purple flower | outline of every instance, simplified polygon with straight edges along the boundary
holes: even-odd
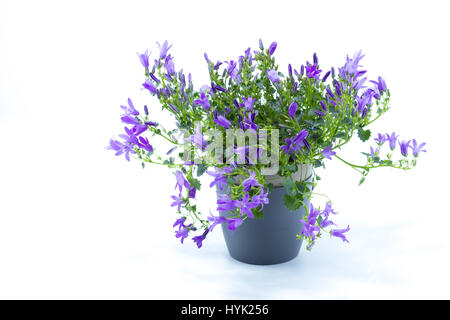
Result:
[[[344,79],[346,74],[352,76],[356,75],[358,71],[358,67],[360,67],[359,63],[364,56],[360,50],[354,54],[353,58],[351,60],[347,55],[347,60],[345,65],[344,66],[344,67],[339,70],[342,75],[342,79],[343,77]]]
[[[241,129],[245,130],[248,129],[257,130],[258,128],[258,127],[254,122],[255,118],[258,113],[257,111],[255,112],[248,112],[248,113],[244,115],[244,117],[243,122],[240,117],[240,123]]]
[[[299,150],[304,146],[305,146],[305,140],[308,135],[308,131],[307,131],[303,128],[297,135],[294,139],[287,138],[285,141],[286,141],[286,145],[281,146],[281,150],[284,150],[285,154],[291,154]]]
[[[329,71],[323,76],[322,81],[325,82],[329,76],[331,72],[332,71]]]
[[[236,98],[234,100],[233,98],[233,103],[236,108],[239,109],[240,109],[240,106]]]
[[[373,139],[379,144],[377,145],[382,145],[388,140],[385,135],[383,135],[379,133],[378,132],[378,137]]]
[[[126,112],[122,115],[127,116],[135,116],[139,115],[139,112],[136,110],[132,101],[129,97],[128,100],[128,106],[121,105],[121,108]]]
[[[303,227],[301,233],[304,237],[311,237],[311,240],[314,241],[316,236],[315,231],[317,234],[320,230],[320,229],[316,224],[316,220],[319,214],[319,212],[317,209],[316,210],[312,204],[310,204],[310,208],[307,220],[302,219],[298,221],[302,223],[303,223]]]
[[[147,129],[147,126],[137,125],[130,129],[125,127],[126,134],[122,134],[118,135],[125,141],[123,143],[116,140],[110,139],[110,145],[105,148],[116,151],[116,155],[125,154],[125,158],[130,161],[129,153],[135,154],[134,146],[139,143],[138,136]]]
[[[291,118],[295,118],[295,116],[297,109],[298,106],[296,102],[292,102],[289,107],[288,109],[288,113]]]
[[[231,125],[231,122],[224,117],[225,116],[218,115],[214,121],[216,124],[221,126],[226,129],[229,129]]]
[[[216,226],[228,220],[225,217],[221,216],[213,216],[210,212],[210,216],[208,216],[208,220],[212,223],[211,224],[208,229],[211,233],[215,227]]]
[[[180,226],[179,230],[175,231],[175,234],[176,238],[180,238],[182,245],[184,241],[184,239],[188,237],[189,229],[183,225],[181,226]]]
[[[333,210],[330,202],[327,202],[326,207],[320,214],[322,217],[323,215],[323,220],[321,221],[320,226],[321,228],[325,228],[331,225],[335,225],[335,223],[329,219],[330,214],[336,214],[338,213]]]
[[[248,178],[243,181],[243,185],[245,193],[250,191],[252,187],[257,186],[261,186],[255,178],[256,173],[257,172],[253,171]]]
[[[188,182],[181,171],[176,171],[175,174],[176,179],[176,183],[175,188],[179,187],[178,188],[180,193],[182,192],[183,187],[190,189],[191,187],[190,183]]]
[[[110,141],[110,145],[105,148],[116,151],[115,155],[118,156],[122,154],[125,154],[125,157],[127,161],[130,161],[129,153],[135,154],[136,153],[133,148],[132,145],[126,144],[124,144],[116,140],[111,139]]]
[[[147,69],[149,66],[149,53],[147,49],[143,54],[141,54],[137,53],[138,56],[142,65]]]
[[[170,103],[168,104],[170,108],[174,113],[178,113],[179,110],[172,104]]]
[[[292,146],[292,139],[288,138],[285,139],[286,144],[282,146],[281,147],[280,149],[284,151],[285,154],[291,154],[294,152],[291,150]]]
[[[344,243],[345,242],[349,242],[343,233],[345,233],[349,231],[350,230],[349,226],[345,229],[335,229],[331,230],[331,236],[337,237],[342,239]]]
[[[255,202],[249,200],[250,197],[248,193],[247,193],[241,201],[240,207],[241,211],[241,216],[242,214],[242,213],[246,215],[250,218],[254,218],[254,216],[252,212],[252,209],[256,208],[259,204]]]
[[[319,76],[322,71],[323,70],[318,69],[318,66],[315,62],[312,66],[308,61],[305,69],[307,77],[315,79],[319,79]]]
[[[181,193],[180,193],[178,197],[174,195],[171,196],[171,197],[174,201],[173,203],[172,201],[171,207],[177,206],[177,210],[180,211],[180,208],[183,203],[184,203],[182,198]]]
[[[242,218],[229,218],[231,219],[227,219],[228,227],[228,229],[234,232],[238,226],[239,227],[242,223],[243,222]]]
[[[196,190],[195,187],[191,186],[188,190],[189,190],[188,195],[189,198],[195,199],[196,194]]]
[[[380,150],[380,147],[377,147],[375,150],[371,145],[370,147],[370,153],[371,157],[374,157],[378,155]]]
[[[175,74],[175,67],[173,61],[173,57],[170,56],[172,55],[168,55],[165,59],[165,61],[164,65],[166,69],[169,76]],[[170,77],[169,78],[168,76],[169,80],[171,80]]]
[[[314,112],[317,116],[321,117],[325,116],[325,113],[324,112],[319,110],[315,110]]]
[[[324,101],[320,101],[320,104],[323,110],[323,111],[327,112],[327,108],[325,102]]]
[[[332,147],[330,146],[323,149],[322,153],[325,159],[326,158],[332,160],[332,156],[336,155],[336,152],[332,151]]]
[[[196,129],[196,133],[188,138],[184,139],[193,143],[199,148],[203,151],[206,149],[207,145],[207,143],[203,137],[201,124],[200,126],[199,124]]]
[[[161,82],[160,81],[151,71],[149,74],[152,79],[157,83]]]
[[[381,93],[387,90],[387,88],[385,80],[380,76],[378,78],[378,82],[373,80],[369,81],[373,83],[377,86],[378,91]]]
[[[216,185],[218,186],[220,190],[222,190],[224,185],[226,186],[227,184],[227,179],[225,174],[230,174],[232,170],[230,167],[225,167],[220,171],[218,171],[216,167],[216,172],[206,171],[206,173],[214,177],[214,181],[211,182],[210,187],[212,187]]]
[[[157,122],[149,121],[148,121],[144,123],[145,125],[150,126],[156,127],[158,124]]]
[[[157,90],[156,86],[155,86],[151,80],[147,79],[146,79],[144,83],[142,84],[144,88],[150,91],[153,95],[156,94]]]
[[[228,65],[227,69],[230,77],[231,78],[236,81],[239,81],[240,79],[239,75],[238,74],[237,62],[236,62],[232,60],[230,62],[226,62]]]
[[[160,57],[161,59],[165,59],[169,50],[172,46],[173,45],[168,46],[168,42],[169,41],[165,40],[162,46],[161,46],[158,41],[157,44],[160,50]]]
[[[411,140],[406,141],[402,140],[404,141],[398,141],[400,148],[401,153],[403,156],[407,156],[408,154],[408,149],[410,145]]]
[[[137,144],[140,148],[144,149],[149,152],[152,152],[153,150],[153,148],[150,144],[147,138],[141,137],[139,137],[139,142]]]
[[[135,117],[134,117],[126,115],[121,117],[121,121],[124,123],[134,125],[140,125],[139,119],[138,121]]]
[[[335,98],[334,94],[333,93],[329,87],[326,87],[326,90],[328,94],[332,99]]]
[[[273,55],[273,54],[275,51],[277,47],[277,42],[272,42],[272,43],[269,47],[269,55]]]
[[[264,206],[264,205],[269,203],[268,192],[264,193],[264,190],[262,186],[260,186],[260,193],[252,197],[252,202],[257,206],[261,205],[262,209]]]
[[[204,57],[207,63],[209,64],[211,62],[206,52],[204,53]]]
[[[421,152],[425,152],[427,151],[423,149],[426,143],[421,143],[420,146],[414,138],[412,141],[412,146],[410,146],[412,150],[414,157],[418,157],[419,153]]]
[[[240,206],[240,201],[238,200],[234,200],[230,199],[227,195],[223,194],[224,195],[219,195],[218,198],[217,202],[218,206],[217,210],[220,211],[230,211],[234,210]]]
[[[207,233],[208,235],[209,229],[206,229],[204,233],[202,235],[194,237],[192,239],[196,244],[198,248],[201,248],[202,246],[202,242],[205,240]]]
[[[173,227],[180,226],[180,227],[183,226],[184,222],[186,218],[184,217],[180,217],[182,218],[177,219],[173,225]]]
[[[333,80],[333,84],[335,88],[337,95],[340,96],[342,95],[341,88],[341,86],[339,82],[335,79]]]
[[[242,102],[241,106],[245,106],[245,111],[251,111],[253,108],[254,103],[256,99],[252,99],[250,95],[247,99],[243,98],[243,104]]]
[[[304,129],[302,129],[293,140],[293,142],[294,148],[298,148],[298,149],[304,145],[304,141],[308,135],[308,131]]]
[[[316,53],[314,53],[313,56],[313,63],[317,65],[318,63],[318,58]]]
[[[211,89],[213,92],[214,94],[217,91],[226,92],[228,91],[224,88],[218,85],[213,82],[211,82]]]
[[[267,72],[267,76],[273,83],[277,83],[279,80],[279,76],[277,71],[272,69],[269,69]]]
[[[394,134],[396,133],[394,132],[390,135],[386,133],[386,138],[389,142],[390,148],[392,150],[394,150],[396,146],[398,135]]]

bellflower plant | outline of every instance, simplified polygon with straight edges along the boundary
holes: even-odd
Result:
[[[368,80],[367,71],[362,69],[361,62],[365,55],[360,51],[347,58],[342,66],[325,70],[320,66],[317,54],[297,68],[290,64],[285,74],[275,62],[276,42],[271,43],[267,50],[260,39],[258,50],[247,49],[236,59],[214,61],[204,54],[211,81],[195,90],[191,74],[186,75],[177,65],[168,42],[157,43],[159,51],[152,59],[148,50],[138,56],[145,76],[141,83],[144,92],[158,101],[162,109],[172,115],[174,122],[171,128],[165,127],[152,117],[152,107],[145,106],[141,113],[130,98],[122,107],[121,120],[125,127],[118,139],[111,139],[108,148],[129,161],[131,157],[141,162],[166,166],[173,170],[174,180],[171,206],[179,215],[173,225],[176,238],[182,243],[189,238],[200,248],[216,226],[223,225],[233,232],[249,219],[264,219],[264,206],[269,203],[269,195],[274,187],[268,176],[275,175],[283,179],[285,191],[284,204],[292,212],[304,206],[306,214],[298,223],[303,227],[297,237],[306,241],[309,250],[324,233],[348,243],[349,225],[337,226],[333,220],[337,213],[328,201],[323,209],[312,204],[306,205],[306,199],[310,199],[320,178],[314,170],[325,166],[325,162],[336,159],[353,168],[361,174],[360,184],[364,182],[370,170],[383,167],[390,167],[406,170],[413,168],[422,152],[426,152],[425,143],[402,138],[394,132],[377,134],[372,145],[362,152],[366,163],[354,164],[342,158],[340,150],[356,136],[365,143],[372,135],[368,127],[390,109],[390,94],[385,79],[379,76],[374,80]],[[216,209],[219,213],[232,212],[230,217],[211,214],[205,217],[196,207],[196,196],[201,187],[199,177],[206,173],[212,178],[210,186],[226,192],[218,196]],[[312,167],[312,176],[306,181],[295,179],[294,175],[304,165]],[[162,137],[171,147],[154,145],[154,136]],[[244,137],[244,144],[239,144],[240,135]],[[229,132],[234,132],[233,139],[228,139]],[[254,141],[246,144],[246,138]]]

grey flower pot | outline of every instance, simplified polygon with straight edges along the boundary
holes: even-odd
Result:
[[[227,248],[231,256],[237,260],[246,263],[258,265],[265,265],[276,264],[286,262],[294,258],[298,255],[303,241],[299,239],[295,236],[300,233],[303,227],[302,223],[297,221],[305,216],[305,210],[303,206],[295,212],[289,211],[285,206],[283,202],[283,197],[286,192],[284,187],[276,187],[269,195],[269,204],[264,206],[264,219],[246,219],[234,232],[228,229],[226,223],[222,224],[222,229]],[[217,193],[227,193],[227,187],[222,190],[217,189]],[[228,212],[222,212],[221,216],[229,217],[232,215]],[[309,207],[309,200],[306,200],[307,207]]]

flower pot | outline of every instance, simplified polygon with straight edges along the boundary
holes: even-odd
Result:
[[[222,229],[227,248],[231,256],[235,259],[242,262],[258,265],[266,265],[282,263],[291,260],[297,256],[303,242],[295,236],[301,232],[304,225],[297,220],[302,219],[305,214],[305,210],[302,205],[299,209],[293,212],[286,208],[283,202],[283,198],[286,192],[284,187],[277,185],[269,195],[269,204],[265,205],[263,209],[264,213],[263,219],[246,219],[243,224],[236,228],[234,232],[228,229],[227,224],[222,224]],[[218,194],[228,193],[226,186],[223,190],[217,189]],[[221,212],[221,216],[229,217],[232,215],[228,212]],[[305,199],[306,207],[309,207],[309,199]]]

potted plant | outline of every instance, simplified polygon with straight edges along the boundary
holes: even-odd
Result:
[[[389,109],[390,93],[382,76],[369,82],[359,63],[364,56],[360,50],[351,58],[347,57],[343,67],[321,70],[317,56],[297,69],[288,64],[286,75],[282,73],[275,61],[276,41],[265,49],[260,39],[259,50],[253,51],[249,48],[237,60],[213,61],[205,54],[211,82],[199,88],[195,88],[190,74],[186,77],[182,70],[177,71],[167,40],[159,46],[159,56],[151,63],[148,51],[138,56],[145,70],[143,88],[159,100],[161,107],[172,115],[175,121],[172,128],[166,128],[153,119],[146,105],[141,112],[136,109],[131,99],[122,108],[121,120],[126,126],[119,140],[111,139],[108,148],[130,160],[130,155],[142,162],[167,166],[175,171],[175,193],[171,204],[179,215],[173,225],[176,237],[183,243],[186,238],[191,238],[199,248],[216,226],[221,225],[230,254],[240,261],[256,264],[272,264],[287,261],[297,256],[303,240],[309,251],[319,238],[326,234],[346,242],[349,226],[337,227],[332,218],[337,213],[328,201],[322,209],[309,202],[319,178],[314,169],[325,166],[325,161],[336,158],[361,173],[361,185],[372,168],[390,167],[407,170],[415,166],[417,158],[426,145],[415,140],[400,140],[396,133],[386,134],[379,133],[367,152],[363,152],[365,164],[353,164],[343,159],[337,152],[356,136],[363,141],[368,141],[372,134],[367,127]],[[199,177],[206,173],[213,177],[210,186],[217,188],[217,214],[202,215],[195,204],[196,193],[201,187]],[[173,147],[167,152],[161,152],[152,143],[152,136],[160,136]]]

